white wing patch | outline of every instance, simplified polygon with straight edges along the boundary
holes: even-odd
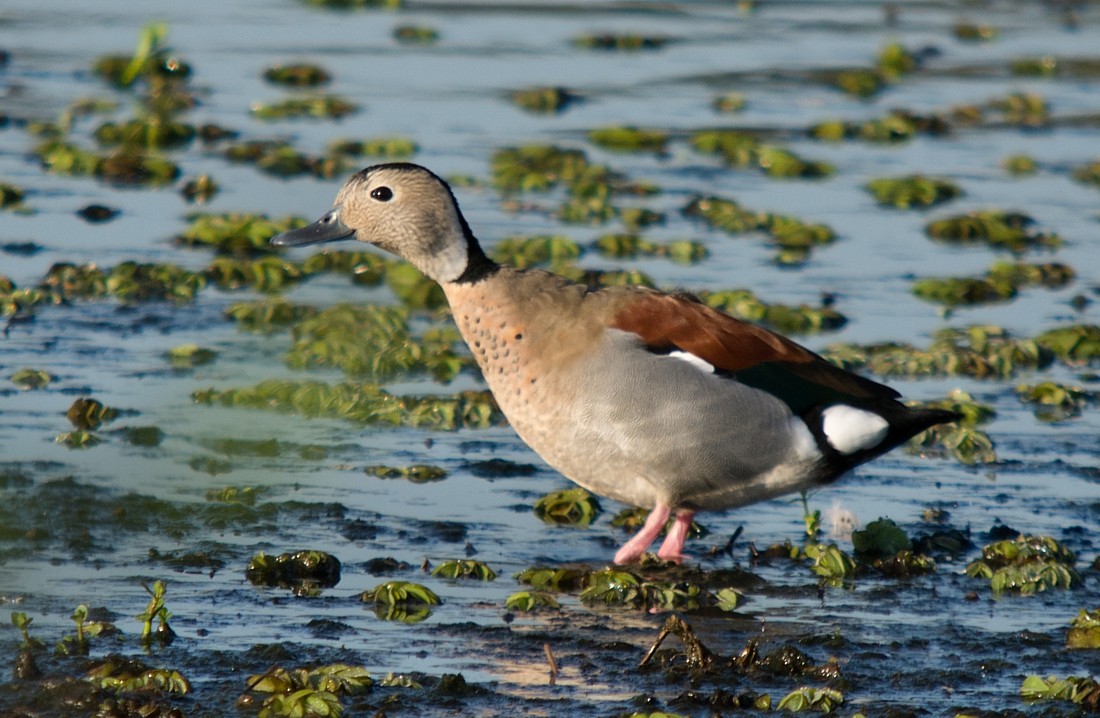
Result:
[[[803,461],[814,461],[821,458],[822,454],[810,430],[804,421],[798,416],[792,416],[789,420],[792,436],[792,443],[797,459]]]
[[[880,415],[850,406],[840,404],[828,407],[822,414],[822,430],[830,445],[839,452],[846,455],[875,447],[885,438],[889,430],[889,423]]]
[[[705,373],[709,374],[713,374],[715,370],[714,366],[697,356],[688,352],[680,351],[672,351],[667,356],[684,361]]]

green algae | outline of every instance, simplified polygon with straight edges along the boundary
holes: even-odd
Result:
[[[1061,240],[1058,234],[1038,231],[1035,227],[1037,221],[1022,212],[1008,212],[1001,210],[983,211],[974,211],[933,221],[926,225],[925,232],[935,240],[964,245],[981,243],[996,249],[1002,249],[1017,253],[1035,248],[1054,249],[1061,245]]]
[[[1000,113],[1005,121],[1010,124],[1026,127],[1041,127],[1050,123],[1050,109],[1048,104],[1042,96],[1035,93],[1023,92],[1015,92],[1002,97],[989,100],[987,105],[990,109]]]
[[[174,121],[169,118],[153,118],[148,120],[132,119],[123,123],[105,122],[95,130],[94,137],[103,147],[111,147],[121,145],[150,148],[172,148],[187,145],[196,135],[196,128],[190,124]]]
[[[166,158],[126,145],[109,154],[99,155],[62,140],[50,140],[36,147],[35,153],[47,171],[63,175],[92,176],[114,184],[134,186],[147,185],[159,186],[173,183],[180,174],[179,167]]]
[[[535,515],[548,524],[582,527],[588,526],[601,514],[601,507],[597,497],[582,488],[578,487],[549,493],[537,500],[534,506]]]
[[[441,430],[454,430],[460,428],[484,428],[501,421],[501,415],[490,393],[485,391],[470,391],[448,396],[400,396],[389,393],[376,384],[347,382],[332,385],[316,381],[295,381],[271,379],[247,388],[219,390],[209,389],[194,392],[192,396],[197,403],[266,410],[303,415],[310,418],[321,417],[338,418],[368,425],[375,424]]]
[[[920,175],[910,175],[905,177],[873,179],[864,186],[875,198],[879,205],[892,206],[899,209],[921,208],[930,207],[964,195],[961,188],[950,180]]]
[[[936,115],[919,115],[903,110],[895,110],[882,117],[871,119],[856,123],[832,120],[816,124],[809,128],[808,133],[810,137],[823,141],[838,141],[848,139],[856,139],[873,143],[898,143],[910,140],[920,134],[939,136],[945,134],[951,129],[946,119]]]

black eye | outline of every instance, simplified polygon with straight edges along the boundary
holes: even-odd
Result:
[[[375,188],[371,191],[370,196],[375,199],[383,202],[388,201],[393,197],[393,193],[390,188],[383,186]]]

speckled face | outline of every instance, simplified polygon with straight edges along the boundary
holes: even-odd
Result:
[[[469,258],[466,233],[453,196],[445,183],[426,169],[414,165],[392,164],[370,167],[350,178],[338,194],[334,205],[341,221],[355,231],[356,239],[369,243],[404,258],[433,279],[442,283],[455,280],[465,269]]]

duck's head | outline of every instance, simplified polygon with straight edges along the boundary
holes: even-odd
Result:
[[[371,166],[349,178],[336,197],[333,208],[311,225],[276,235],[271,241],[272,245],[290,247],[349,239],[366,242],[404,258],[429,277],[441,283],[477,280],[496,267],[486,258],[461,213],[450,187],[438,176],[421,166],[407,163],[393,163]]]

